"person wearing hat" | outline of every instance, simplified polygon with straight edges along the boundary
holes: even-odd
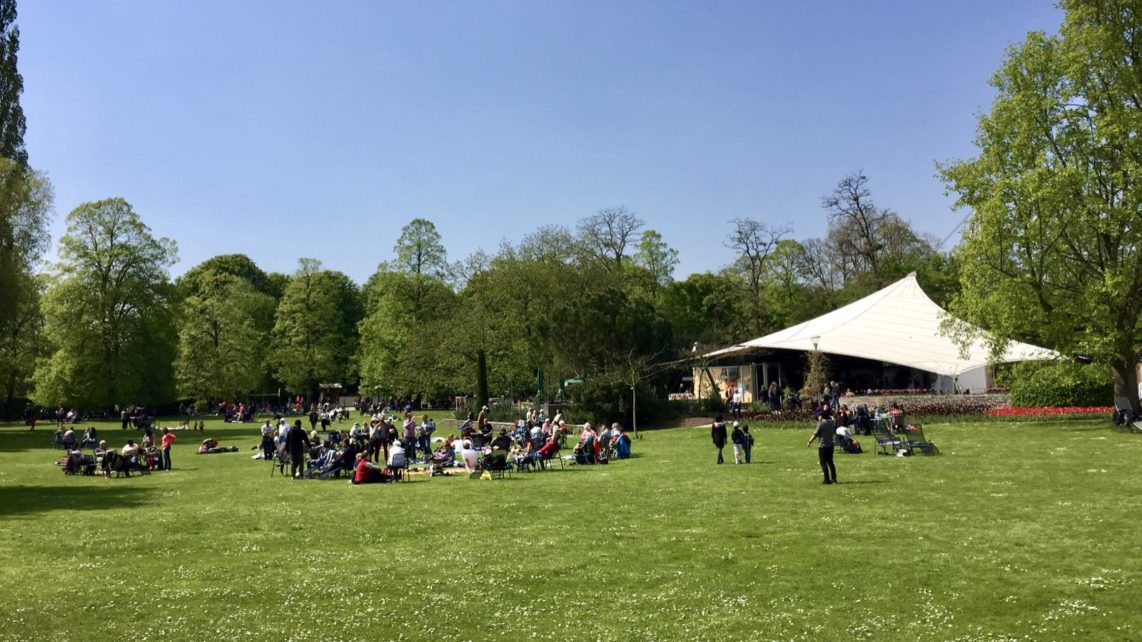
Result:
[[[740,421],[735,420],[732,425],[731,442],[732,442],[735,465],[741,464],[744,458],[744,443],[745,439],[744,434],[741,429]]]
[[[722,415],[718,414],[711,426],[711,438],[714,445],[717,450],[717,464],[724,464],[723,451],[727,437],[726,426]]]

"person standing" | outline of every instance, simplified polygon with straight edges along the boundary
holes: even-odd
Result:
[[[821,414],[814,433],[806,444],[809,448],[815,440],[819,440],[818,453],[819,461],[824,477],[822,484],[837,484],[836,471],[833,458],[834,452],[835,426],[829,410],[825,409]]]
[[[294,424],[287,434],[286,439],[287,450],[290,454],[291,462],[291,474],[295,479],[300,478],[304,471],[306,454],[311,447],[311,443],[302,426],[300,418]]]
[[[734,421],[732,429],[731,438],[734,456],[735,465],[741,464],[744,457],[744,434],[741,429],[741,425],[739,421]]]
[[[424,415],[422,419],[421,427],[419,435],[419,446],[427,462],[431,455],[431,437],[436,428],[435,424],[428,415]]]
[[[403,426],[403,437],[404,447],[407,451],[409,459],[415,460],[416,456],[417,442],[417,433],[418,427],[411,411],[405,412],[405,420]]]
[[[752,435],[749,431],[748,425],[744,425],[742,428],[743,436],[743,447],[745,458],[745,463],[747,464],[751,463],[751,457],[752,447],[754,443],[754,439]]]
[[[711,438],[717,451],[717,464],[724,464],[723,451],[726,441],[727,435],[726,426],[722,414],[716,416],[711,428]]]
[[[171,458],[170,453],[172,444],[176,439],[176,435],[171,432],[169,428],[165,427],[162,430],[161,442],[160,443],[162,451],[162,470],[171,470]]]

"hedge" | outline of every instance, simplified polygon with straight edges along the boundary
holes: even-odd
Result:
[[[1011,405],[1019,407],[1079,407],[1112,405],[1114,397],[1112,377],[1105,367],[1096,365],[1085,365],[1072,362],[1060,362],[1052,364],[1023,364],[1013,375],[1011,383]]]

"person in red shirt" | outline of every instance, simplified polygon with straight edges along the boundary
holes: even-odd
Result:
[[[357,453],[357,460],[354,477],[351,483],[356,484],[381,483],[387,481],[387,475],[383,472],[382,467],[370,461],[365,452]]]
[[[169,428],[164,427],[162,430],[161,442],[162,456],[162,470],[171,470],[171,459],[170,454],[171,446],[176,439],[176,435],[171,432]]]

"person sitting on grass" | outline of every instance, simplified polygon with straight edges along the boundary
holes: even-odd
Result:
[[[365,452],[359,452],[356,456],[356,463],[354,476],[350,483],[355,485],[360,484],[383,483],[391,480],[382,467],[370,461]]]
[[[620,424],[616,423],[612,425],[612,441],[614,450],[617,458],[624,459],[631,457],[631,442],[630,438],[622,429]]]

